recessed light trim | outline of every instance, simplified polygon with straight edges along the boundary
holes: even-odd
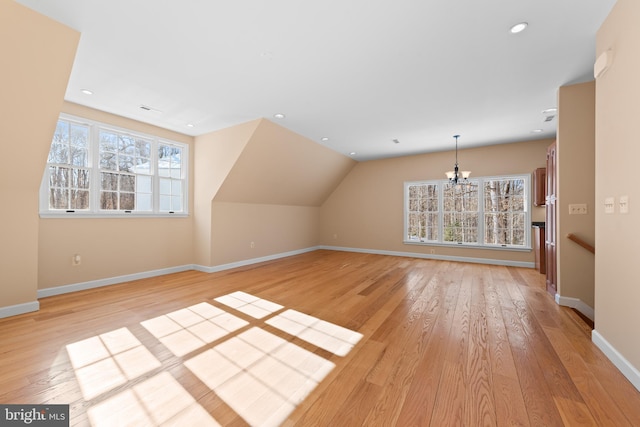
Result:
[[[535,129],[530,132],[532,133],[542,133],[543,131],[543,129]]]
[[[277,113],[273,115],[274,118],[279,119],[284,119],[286,117],[285,114],[281,113]]]
[[[186,127],[193,128],[194,126],[195,125],[191,123],[188,123],[187,122]]]
[[[354,156],[358,153],[354,152],[350,152],[350,154],[349,152],[350,156]]]
[[[512,26],[509,31],[513,34],[515,34],[519,33],[523,31],[528,27],[528,23],[526,22],[521,22]]]
[[[558,108],[554,107],[553,108],[549,108],[542,111],[542,114],[554,114],[558,112]]]
[[[322,137],[321,140],[322,141],[324,142],[329,141],[330,138],[328,137]]]
[[[86,95],[91,95],[94,93],[91,90],[87,89],[81,89],[81,92]]]

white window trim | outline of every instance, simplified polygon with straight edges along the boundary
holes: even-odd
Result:
[[[99,158],[98,141],[100,129],[108,130],[153,141],[152,160],[157,160],[157,148],[158,144],[176,145],[182,148],[183,200],[183,210],[179,212],[159,212],[159,176],[156,172],[152,176],[153,211],[99,210],[99,188],[90,187],[90,210],[49,210],[49,172],[48,161],[46,164],[39,192],[39,217],[44,218],[95,218],[134,217],[138,218],[179,217],[189,217],[189,145],[184,143],[136,131],[97,121],[62,113],[58,119],[67,120],[89,126],[90,130],[89,167],[91,171],[91,182],[99,183]]]
[[[432,180],[410,181],[404,182],[404,211],[403,244],[431,246],[456,247],[517,251],[529,251],[532,249],[531,244],[531,233],[526,231],[531,228],[531,179],[529,174],[515,174],[513,175],[503,175],[480,177],[471,179],[472,182],[477,182],[482,187],[485,181],[491,180],[508,179],[523,179],[526,191],[525,197],[525,243],[523,246],[490,244],[482,242],[474,243],[448,242],[443,240],[444,236],[443,223],[444,218],[443,205],[443,195],[444,187],[449,181],[445,179],[441,180]],[[437,185],[438,191],[438,215],[439,227],[438,240],[408,240],[409,186],[416,185],[426,185],[424,184]],[[478,236],[484,240],[484,199],[483,194],[479,192],[479,199],[478,203],[479,207]]]

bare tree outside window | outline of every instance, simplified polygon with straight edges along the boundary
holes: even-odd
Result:
[[[478,178],[464,184],[452,184],[448,180],[410,183],[405,184],[406,233],[404,241],[413,242],[463,244],[512,247],[523,247],[527,245],[528,214],[527,210],[528,198],[528,182],[524,176],[512,177]]]
[[[136,209],[136,181],[139,174],[149,175],[151,171],[151,141],[110,130],[101,129],[99,138],[100,176],[101,180],[100,209],[105,210],[121,210],[132,211]]]
[[[164,215],[170,213],[180,217],[189,213],[186,198],[188,191],[188,144],[158,138],[152,135],[147,135],[82,118],[62,114],[57,122],[51,143],[48,159],[40,190],[40,215],[46,217],[71,216],[119,216],[123,214]]]
[[[485,209],[485,242],[499,245],[523,245],[525,241],[525,216],[524,212],[525,194],[525,189],[524,180],[520,179],[496,179],[487,181],[484,185]]]
[[[443,222],[444,230],[444,241],[448,242],[465,243],[478,243],[478,220],[479,214],[478,210],[479,206],[478,199],[478,185],[476,181],[472,181],[467,184],[459,184],[445,183],[443,191],[443,206],[444,218]]]
[[[90,175],[88,167],[88,137],[89,131],[88,126],[64,121],[58,121],[48,157],[49,173],[49,209],[72,210],[89,209],[89,195]]]
[[[437,185],[415,185],[409,186],[409,223],[407,231],[409,240],[422,241],[437,241],[439,236],[439,226],[438,218],[439,214],[438,201],[438,190]]]

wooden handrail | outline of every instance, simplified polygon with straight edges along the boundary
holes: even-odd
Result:
[[[592,253],[595,254],[595,247],[589,244],[577,236],[571,233],[569,233],[566,237]]]

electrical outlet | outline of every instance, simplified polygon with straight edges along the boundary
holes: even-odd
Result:
[[[81,256],[78,254],[76,254],[72,256],[72,266],[77,266],[81,264]]]
[[[583,215],[587,214],[587,205],[585,204],[570,204],[569,207],[569,215]]]

